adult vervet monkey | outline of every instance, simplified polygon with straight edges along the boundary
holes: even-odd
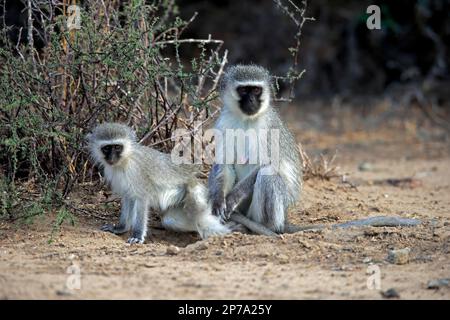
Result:
[[[275,233],[282,233],[286,231],[288,208],[297,202],[300,196],[302,181],[301,165],[298,148],[293,136],[281,120],[272,103],[272,90],[269,72],[261,66],[253,65],[237,65],[228,69],[222,81],[220,90],[223,106],[219,117],[214,127],[221,133],[221,138],[216,140],[216,162],[211,169],[208,184],[213,213],[225,220],[229,218],[232,212],[236,210],[255,222],[260,223]],[[234,201],[235,196],[227,197],[236,185],[245,185],[247,189],[243,188],[248,199]],[[238,138],[245,131],[245,145],[242,149],[231,143],[236,137],[229,134],[231,130]],[[272,159],[277,159],[276,163],[267,161],[267,157],[263,157],[261,151],[266,147],[266,155]],[[227,159],[231,151],[232,159]],[[236,196],[242,192],[233,192]]]

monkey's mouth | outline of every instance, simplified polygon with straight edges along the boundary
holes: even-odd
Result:
[[[246,114],[247,115],[255,115],[259,110],[260,109],[259,106],[249,105],[245,105],[241,107],[242,112]]]
[[[247,115],[255,115],[260,110],[260,106],[259,103],[252,101],[242,101],[241,99],[240,108],[244,114],[245,113]]]
[[[112,166],[113,165],[117,164],[118,160],[119,159],[105,159],[106,163],[107,163]]]

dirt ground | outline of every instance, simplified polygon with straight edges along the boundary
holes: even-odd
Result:
[[[201,242],[195,234],[179,234],[155,228],[144,245],[125,244],[126,236],[121,237],[99,231],[99,227],[106,222],[117,222],[119,209],[116,203],[105,203],[105,191],[87,183],[70,197],[76,207],[76,226],[64,225],[53,236],[53,242],[49,243],[55,215],[39,216],[30,224],[2,221],[0,225],[0,299],[11,299],[258,299],[383,299],[381,292],[393,288],[402,299],[450,299],[450,288],[428,289],[427,285],[430,280],[450,278],[450,143],[444,131],[428,128],[419,121],[399,118],[387,121],[382,114],[358,115],[350,109],[345,112],[341,110],[338,117],[332,113],[326,117],[313,107],[305,109],[290,108],[282,112],[291,129],[310,155],[326,154],[331,155],[338,149],[336,163],[342,176],[327,181],[316,178],[305,181],[301,202],[288,213],[291,221],[297,224],[324,223],[328,225],[360,218],[383,215],[422,219],[422,225],[414,227],[372,227],[307,231],[275,238],[235,233]],[[410,248],[409,259],[405,264],[394,264],[387,259],[389,250]],[[381,289],[374,288],[366,284],[379,275]]]

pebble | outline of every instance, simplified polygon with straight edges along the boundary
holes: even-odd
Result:
[[[66,290],[57,290],[56,293],[58,296],[68,296],[72,295],[72,293]]]
[[[400,298],[400,296],[398,292],[393,288],[391,288],[385,291],[382,291],[381,294],[384,298]]]
[[[430,280],[427,285],[427,289],[438,289],[444,287],[449,287],[450,283],[450,278],[445,278],[447,279],[440,279]]]
[[[208,243],[204,242],[199,242],[195,247],[196,250],[204,250],[208,249],[209,246]]]
[[[359,164],[358,169],[361,171],[372,171],[373,169],[373,164],[369,162],[363,162]]]
[[[366,264],[371,262],[373,260],[369,257],[365,257],[363,260],[363,263],[367,263]]]
[[[391,250],[389,251],[387,260],[391,263],[400,265],[408,263],[409,261],[410,248],[403,248],[405,249]]]
[[[280,264],[285,264],[289,263],[289,257],[287,255],[281,254],[279,255],[277,256],[279,257],[277,257]]]
[[[180,248],[176,246],[172,245],[171,245],[167,247],[166,252],[167,255],[178,255],[176,254],[180,253]]]
[[[352,265],[343,265],[335,269],[335,271],[353,271],[354,269]]]

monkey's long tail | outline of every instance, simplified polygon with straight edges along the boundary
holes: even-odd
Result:
[[[273,236],[278,236],[278,234],[261,224],[251,220],[245,216],[238,212],[234,211],[233,212],[230,217],[230,220],[241,224],[248,228],[251,231],[255,233],[260,235]]]
[[[333,229],[341,228],[360,227],[368,226],[375,227],[385,227],[416,226],[422,223],[422,221],[418,219],[404,218],[398,217],[382,216],[369,217],[371,218],[360,219],[342,223],[334,224],[330,226]],[[299,226],[289,223],[285,224],[285,233],[293,233],[301,231],[310,230],[318,230],[322,229],[327,228],[327,225],[322,224],[305,226]]]
[[[289,234],[309,230],[320,230],[329,227],[333,229],[339,228],[362,227],[366,226],[377,227],[383,227],[416,226],[422,223],[422,221],[418,219],[384,216],[377,216],[368,218],[355,220],[347,222],[335,224],[328,226],[324,224],[319,224],[303,226],[299,226],[291,223],[286,223],[284,232]],[[238,212],[234,211],[229,220],[242,224],[251,231],[257,234],[269,236],[278,236],[278,234],[261,224],[253,221]]]

